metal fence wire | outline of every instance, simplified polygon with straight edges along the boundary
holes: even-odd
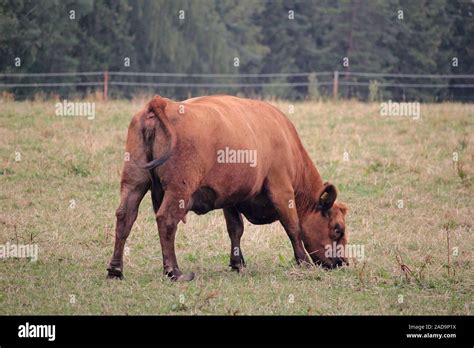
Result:
[[[218,90],[251,88],[256,91],[266,88],[315,88],[320,90],[322,94],[333,98],[357,96],[357,88],[363,88],[365,96],[374,85],[378,90],[391,89],[401,89],[404,97],[407,89],[431,89],[444,90],[469,89],[474,88],[474,74],[405,74],[335,71],[284,73],[268,73],[264,74],[250,73],[221,74],[203,73],[130,72],[126,71],[105,71],[103,72],[63,72],[41,73],[0,73],[0,90],[13,91],[25,88],[85,87],[92,87],[102,90],[105,100],[112,88],[173,88],[190,90],[196,88]],[[346,92],[341,93],[342,88],[346,88]]]

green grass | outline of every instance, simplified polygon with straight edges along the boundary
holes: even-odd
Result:
[[[347,223],[351,243],[365,245],[365,257],[362,261],[352,260],[350,267],[328,272],[318,268],[304,269],[294,266],[292,249],[283,229],[278,223],[256,227],[246,222],[242,245],[247,267],[241,275],[231,272],[227,268],[230,246],[222,212],[218,211],[199,217],[190,212],[187,224],[179,224],[176,246],[181,270],[197,272],[197,278],[191,283],[173,283],[162,276],[161,252],[149,195],[143,201],[138,218],[127,243],[129,254],[125,256],[125,281],[107,281],[105,269],[112,254],[115,218],[114,214],[119,202],[119,181],[128,122],[144,100],[96,102],[96,118],[54,116],[54,101],[0,103],[0,243],[39,244],[38,262],[9,258],[0,260],[0,314],[289,314],[293,315],[370,314],[472,314],[474,281],[473,262],[473,220],[474,106],[459,104],[421,105],[421,120],[379,116],[378,104],[314,102],[295,103],[295,113],[289,115],[324,179],[337,184],[340,197],[350,208]],[[458,256],[446,248],[448,230],[451,248],[458,247]],[[397,261],[397,254],[410,270],[404,273]],[[276,102],[280,110],[288,111],[288,103]],[[459,162],[452,162],[453,152],[458,152]],[[404,209],[397,208],[397,200],[404,200]],[[21,161],[15,162],[15,152],[21,152]],[[447,253],[451,253],[449,274]],[[70,303],[70,294],[75,296],[75,303]],[[346,150],[349,160],[342,158]]]

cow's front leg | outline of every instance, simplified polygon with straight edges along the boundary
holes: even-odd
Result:
[[[175,237],[178,223],[186,214],[186,208],[183,208],[183,202],[187,202],[189,200],[182,198],[177,198],[180,196],[174,194],[171,192],[166,192],[156,217],[159,233],[160,242],[162,250],[163,260],[164,274],[168,276],[171,280],[178,281],[191,281],[194,277],[194,273],[184,274],[180,271],[177,261],[175,250]]]
[[[227,227],[227,229],[231,242],[230,266],[232,270],[239,272],[245,265],[244,257],[243,256],[240,245],[241,238],[244,230],[242,217],[240,213],[236,207],[232,207],[223,209]]]
[[[278,177],[268,181],[267,189],[269,193],[269,197],[276,209],[281,223],[283,226],[291,242],[294,252],[295,258],[298,264],[311,265],[312,263],[303,246],[302,239],[302,232],[297,212],[294,193],[291,183],[283,178]]]
[[[139,205],[148,189],[149,185],[146,181],[139,183],[131,184],[126,182],[122,182],[121,195],[121,201],[116,213],[116,221],[115,242],[113,255],[109,265],[107,278],[112,279],[114,278],[123,279],[123,253],[126,240],[137,217]]]

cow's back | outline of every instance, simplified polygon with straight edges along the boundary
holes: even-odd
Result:
[[[288,171],[290,176],[294,170],[295,156],[298,156],[300,142],[292,124],[281,111],[265,102],[229,96],[208,96],[189,99],[183,102],[169,102],[165,111],[175,127],[178,139],[176,152],[171,159],[175,171],[177,166],[181,166],[180,176],[192,175],[191,181],[200,181],[200,185],[212,188],[222,200],[233,199],[237,201],[254,195],[260,191],[269,172],[276,168],[281,171]],[[219,153],[233,150],[256,151],[256,163],[232,163],[219,161]]]

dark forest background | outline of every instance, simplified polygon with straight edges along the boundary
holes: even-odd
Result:
[[[243,74],[293,73],[345,71],[399,74],[474,74],[474,5],[470,1],[442,0],[360,0],[348,1],[324,0],[313,1],[203,0],[109,0],[83,0],[71,1],[49,0],[0,0],[0,73],[29,73],[102,71]],[[332,86],[324,84],[333,80],[332,73],[326,76],[214,77],[140,77],[140,81],[180,83],[287,83],[291,85],[212,88],[204,87],[168,87],[158,89],[161,94],[178,98],[209,93],[223,93],[260,95],[299,99],[332,95]],[[398,99],[413,99],[429,101],[446,100],[474,101],[474,88],[390,88],[378,87],[373,78],[340,75],[340,81],[367,82],[370,86],[340,86],[340,96],[367,99],[375,96]],[[378,83],[474,84],[474,79],[460,78],[453,79],[377,77]],[[42,88],[47,93],[54,91],[64,95],[91,91],[92,87]],[[115,86],[110,93],[119,96],[128,96],[140,90],[135,86]],[[2,83],[53,81],[50,77],[18,79],[6,76],[1,79]],[[54,77],[54,81],[98,81],[100,76]],[[37,92],[36,88],[7,88],[16,95],[25,97]],[[137,81],[131,76],[114,76],[121,81]],[[15,67],[15,57],[21,57],[21,67]],[[343,67],[343,57],[349,57],[349,67]],[[124,66],[125,57],[130,58],[130,66]],[[239,57],[239,67],[234,66],[235,57]],[[289,19],[290,11],[294,11],[294,19]],[[403,19],[399,18],[399,10],[403,10]],[[458,65],[452,63],[455,56],[458,60]],[[75,18],[71,19],[71,9]]]

